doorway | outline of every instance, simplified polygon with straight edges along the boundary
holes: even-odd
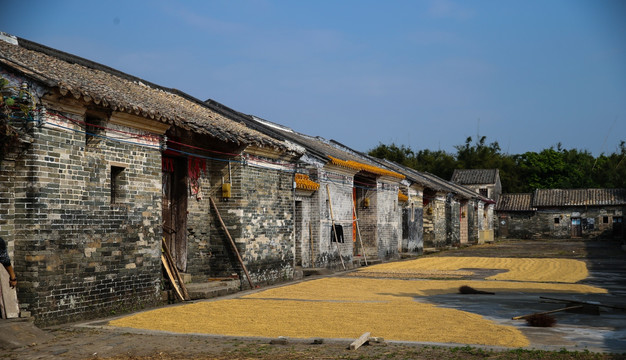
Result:
[[[582,229],[581,218],[575,217],[574,216],[571,220],[572,227],[571,228],[571,236],[574,238],[578,238],[582,237]]]
[[[175,263],[179,271],[186,272],[187,262],[187,195],[188,191],[187,182],[187,163],[184,158],[162,157],[162,206],[163,228],[163,235],[170,250]]]

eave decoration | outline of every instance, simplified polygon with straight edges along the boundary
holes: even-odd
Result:
[[[404,175],[391,171],[374,166],[365,164],[359,162],[348,160],[342,160],[331,156],[327,156],[330,158],[332,164],[335,165],[355,170],[369,172],[378,175],[384,175],[401,179],[405,179]]]
[[[295,174],[295,177],[296,189],[302,190],[317,191],[319,188],[320,186],[321,185],[311,180],[310,180],[309,176],[305,174]]]

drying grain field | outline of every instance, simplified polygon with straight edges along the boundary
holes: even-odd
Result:
[[[77,359],[291,359],[295,358],[396,359],[412,358],[467,359],[484,358],[543,359],[605,359],[622,358],[626,350],[626,313],[613,308],[600,308],[600,314],[576,313],[556,313],[557,325],[552,328],[534,328],[519,320],[511,320],[513,316],[556,309],[564,303],[542,301],[542,297],[590,302],[622,307],[626,293],[626,258],[617,243],[574,241],[508,241],[447,251],[408,260],[371,266],[357,270],[213,300],[156,309],[105,321],[55,329],[56,339],[48,344],[35,345],[20,355],[37,356],[54,353],[60,358]],[[354,351],[347,350],[347,345],[365,331],[387,340],[386,344],[368,345]],[[463,285],[494,293],[490,295],[458,293]],[[287,338],[287,344],[270,344],[270,339]]]

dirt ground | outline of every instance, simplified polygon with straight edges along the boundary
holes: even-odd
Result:
[[[210,336],[196,334],[190,335],[122,329],[106,326],[109,319],[66,325],[44,329],[51,339],[35,339],[31,345],[11,350],[0,350],[0,359],[113,359],[117,360],[182,359],[449,359],[626,359],[626,312],[611,308],[602,308],[600,315],[569,313],[556,313],[557,325],[552,328],[535,328],[515,323],[531,342],[531,346],[524,349],[503,349],[471,346],[460,344],[411,343],[390,342],[365,345],[356,350],[347,350],[352,339],[278,339]],[[560,297],[615,306],[626,306],[626,254],[617,242],[591,241],[500,241],[495,243],[444,251],[427,256],[554,258],[578,259],[587,262],[589,276],[580,283],[608,289],[608,294],[560,294]],[[554,309],[558,305],[539,301],[539,294],[519,292],[514,297],[501,295],[474,297],[458,294],[445,294],[427,297],[429,302],[437,305],[475,313],[502,324],[511,324],[510,313],[529,313]],[[339,273],[332,276],[346,276],[346,273]]]

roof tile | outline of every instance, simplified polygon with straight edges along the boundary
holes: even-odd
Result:
[[[498,169],[455,169],[452,176],[451,181],[460,184],[464,185],[481,184],[495,184],[497,179]]]
[[[72,96],[77,99],[81,98],[88,102],[93,101],[101,106],[108,107],[115,111],[126,112],[213,136],[223,141],[284,149],[283,143],[247,127],[207,108],[202,102],[177,90],[161,87],[97,63],[25,40],[19,39],[19,46],[0,40],[0,65],[11,68],[52,88],[57,88],[63,96]]]

